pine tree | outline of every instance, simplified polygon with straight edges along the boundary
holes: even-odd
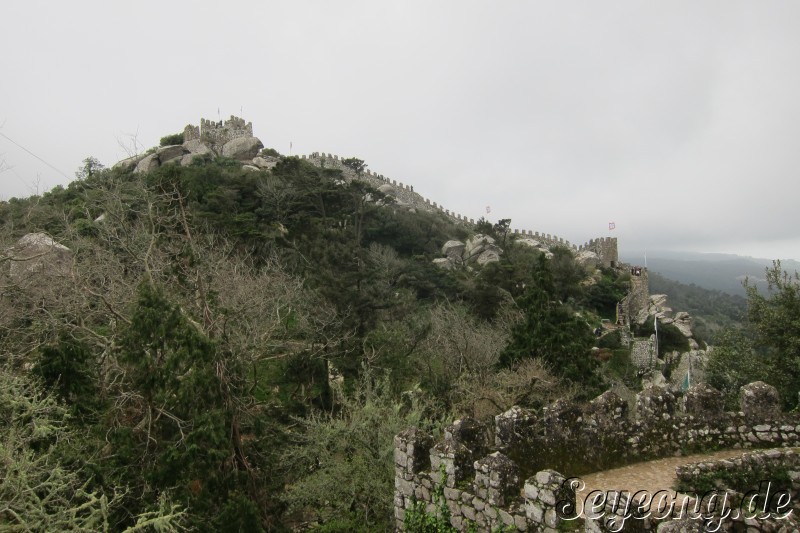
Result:
[[[557,300],[555,296],[556,290],[552,273],[542,254],[534,265],[533,279],[535,283],[527,288],[525,295],[521,298],[519,304],[525,314],[524,319],[512,329],[512,339],[500,358],[500,366],[509,367],[527,358],[538,358],[547,363],[554,373],[582,387],[585,397],[591,397],[602,389],[601,380],[596,371],[597,363],[589,354],[593,339],[589,326],[566,305]]]

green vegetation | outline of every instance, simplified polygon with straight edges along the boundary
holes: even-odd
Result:
[[[745,317],[747,305],[746,299],[740,296],[734,296],[724,292],[705,289],[692,284],[687,285],[666,278],[655,272],[651,271],[648,276],[650,292],[654,294],[667,294],[671,307],[688,312],[693,318],[693,332],[696,339],[701,339],[711,344],[718,344],[717,336],[723,329],[740,326]]]
[[[451,533],[457,531],[450,524],[451,514],[444,493],[444,482],[435,485],[433,492],[433,498],[436,509],[436,513],[427,513],[425,502],[414,502],[411,508],[406,512],[406,516],[404,521],[405,529],[408,533]],[[442,463],[439,470],[439,474],[442,480],[446,479],[447,475],[444,463]]]
[[[611,379],[615,379],[620,381],[633,390],[638,390],[641,385],[641,380],[638,367],[631,361],[631,352],[629,348],[617,348],[612,351],[611,357],[605,367],[606,375]]]
[[[674,324],[665,324],[659,321],[657,338],[659,355],[667,354],[673,351],[684,352],[689,350],[689,344],[688,340]],[[641,325],[634,326],[634,334],[638,337],[648,337],[656,332],[655,327],[654,318],[651,314]]]
[[[160,139],[159,146],[163,147],[165,146],[180,145],[184,143],[184,133],[179,133],[168,135]]]
[[[281,155],[276,149],[272,148],[263,148],[260,153],[261,156],[270,157],[281,157]]]
[[[94,157],[87,157],[82,161],[82,165],[75,173],[75,177],[79,180],[90,178],[95,174],[103,170],[106,167]]]
[[[363,160],[353,157],[342,160],[343,165],[351,169],[359,175],[364,171],[367,166]]]
[[[682,492],[702,495],[721,488],[729,489],[743,495],[749,492],[758,490],[763,480],[769,480],[773,485],[773,491],[783,490],[791,485],[791,477],[786,466],[766,463],[758,466],[752,465],[746,466],[740,470],[721,469],[714,471],[707,471],[692,477],[691,481],[679,480],[675,489]],[[739,501],[734,501],[732,505],[738,505]]]
[[[123,507],[128,488],[124,483],[102,486],[94,482],[87,468],[81,467],[82,461],[74,461],[81,454],[81,436],[73,424],[68,408],[50,394],[30,375],[13,368],[9,360],[0,370],[0,443],[0,498],[3,507],[0,516],[0,529],[38,531],[104,531],[114,526],[113,516]],[[171,503],[166,491],[152,500],[139,504],[140,512],[131,518],[127,531],[149,531],[156,527],[159,531],[178,531],[185,522],[186,511],[179,506]]]
[[[443,270],[431,265],[446,240],[468,238],[474,231],[438,213],[410,213],[364,183],[343,181],[341,171],[316,167],[300,159],[284,156],[271,171],[249,172],[232,160],[207,156],[187,167],[165,166],[145,175],[101,167],[88,158],[79,180],[39,196],[0,203],[3,250],[28,233],[45,232],[72,250],[69,261],[12,277],[6,269],[0,289],[0,403],[6,413],[19,397],[37,407],[3,420],[0,496],[18,506],[0,515],[0,529],[43,524],[47,530],[152,528],[227,531],[278,531],[308,526],[324,531],[385,530],[392,527],[392,436],[411,423],[436,433],[458,415],[486,419],[516,404],[536,408],[563,397],[587,398],[602,390],[602,363],[588,355],[594,340],[589,323],[608,315],[626,280],[609,271],[586,272],[567,249],[554,249],[552,259],[514,240],[508,219],[479,226],[503,244],[502,260],[482,267]],[[24,483],[38,484],[56,465],[57,486],[50,506],[41,505],[37,491],[24,492]]]
[[[582,319],[575,315],[574,311],[557,299],[557,292],[563,292],[567,284],[557,287],[552,271],[541,254],[534,266],[534,281],[527,289],[519,304],[524,314],[523,320],[512,328],[510,342],[500,358],[500,364],[507,366],[527,358],[541,359],[550,365],[556,373],[572,383],[581,387],[581,398],[590,399],[602,390],[602,383],[597,370],[597,362],[589,356],[589,352],[595,341],[591,331]]]
[[[798,406],[800,391],[800,279],[797,273],[791,275],[781,270],[780,262],[775,262],[772,268],[766,269],[768,293],[763,295],[753,285],[745,284],[748,296],[746,321],[743,328],[725,330],[720,336],[718,343],[711,355],[707,370],[708,382],[722,391],[729,407],[734,409],[740,386],[761,379],[777,388],[786,407],[790,409]]]

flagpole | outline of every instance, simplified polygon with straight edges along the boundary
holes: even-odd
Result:
[[[657,359],[658,357],[658,338],[657,319],[657,315],[655,315],[654,318],[654,327],[655,335],[654,333],[655,343],[655,353]]]

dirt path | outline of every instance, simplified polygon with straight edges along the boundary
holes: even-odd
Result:
[[[585,489],[579,493],[579,498],[584,497],[594,490],[610,491],[608,490],[628,491],[632,494],[640,490],[647,490],[651,495],[661,490],[667,490],[671,492],[676,481],[675,471],[676,467],[695,462],[724,459],[738,456],[748,450],[729,450],[685,456],[671,457],[645,462],[581,476],[586,485]]]

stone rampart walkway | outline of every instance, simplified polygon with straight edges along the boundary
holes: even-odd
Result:
[[[733,458],[749,450],[738,449],[683,456],[675,456],[649,461],[585,475],[580,477],[586,484],[585,489],[578,494],[578,498],[584,499],[592,490],[611,491],[626,491],[632,494],[640,490],[647,490],[651,495],[661,490],[673,491],[673,486],[677,480],[675,473],[676,467],[696,462]]]

